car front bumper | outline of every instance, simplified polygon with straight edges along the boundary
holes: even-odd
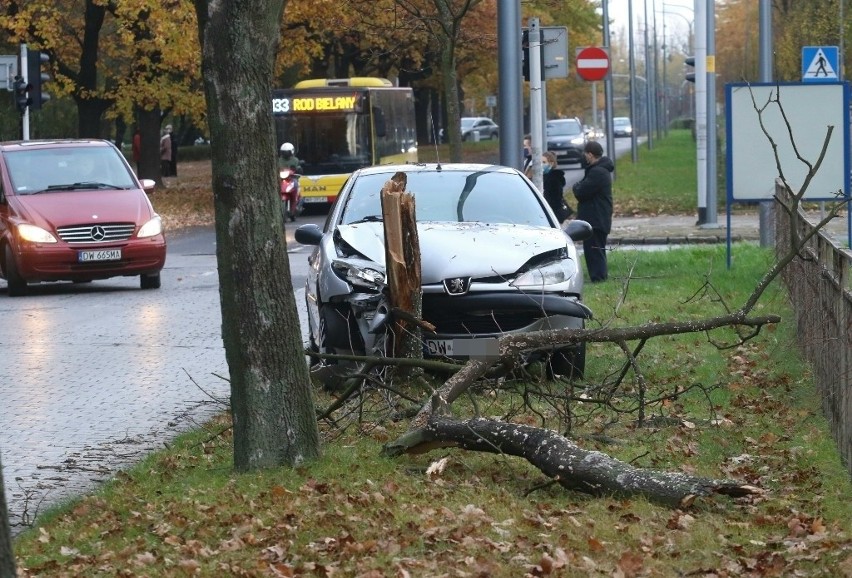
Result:
[[[64,243],[56,244],[40,244],[24,243],[18,246],[15,256],[19,274],[28,282],[55,281],[85,281],[115,277],[157,273],[164,267],[166,258],[166,242],[162,234],[153,237],[115,245],[94,247],[89,245],[72,246]],[[80,262],[78,258],[79,252],[95,249],[100,250],[121,249],[121,259],[113,261]]]

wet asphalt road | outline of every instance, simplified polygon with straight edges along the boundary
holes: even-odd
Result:
[[[5,358],[0,370],[0,454],[12,530],[16,534],[49,505],[83,493],[167,442],[176,434],[203,422],[226,408],[229,396],[228,371],[221,339],[221,317],[213,229],[197,229],[169,236],[166,268],[162,271],[162,289],[140,291],[138,277],[113,279],[84,284],[58,283],[32,286],[26,297],[8,298],[4,281],[0,281],[0,343]],[[292,230],[288,230],[291,271],[298,303],[303,303],[307,250],[292,241]],[[322,222],[324,215],[301,218],[299,222]]]

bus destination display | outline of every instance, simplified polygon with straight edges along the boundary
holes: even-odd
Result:
[[[272,99],[273,114],[280,114],[322,112],[360,112],[360,95],[350,95],[330,96],[326,94],[318,95],[308,95],[291,96]]]

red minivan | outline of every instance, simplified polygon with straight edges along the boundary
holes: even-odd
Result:
[[[155,185],[154,181],[137,179],[121,152],[109,140],[37,140],[0,143],[0,272],[7,282],[9,296],[26,295],[28,283],[62,281],[83,282],[120,276],[139,276],[141,289],[160,288],[160,273],[166,262],[166,244],[161,219],[154,210],[145,191]]]

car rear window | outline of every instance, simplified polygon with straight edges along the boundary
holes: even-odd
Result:
[[[431,221],[507,223],[540,226],[552,226],[537,192],[519,174],[494,171],[472,172],[451,171],[407,172],[408,182],[407,190],[414,196],[416,205],[416,217],[419,222]],[[392,173],[360,175],[354,182],[346,199],[341,220],[343,225],[382,215],[380,193]]]
[[[89,147],[75,146],[56,148],[26,149],[8,151],[5,155],[7,167],[14,192],[19,195],[35,194],[53,190],[85,190],[114,188],[119,189],[128,189],[136,186],[132,175],[118,152],[111,147],[93,146]],[[92,186],[81,186],[88,183]]]

